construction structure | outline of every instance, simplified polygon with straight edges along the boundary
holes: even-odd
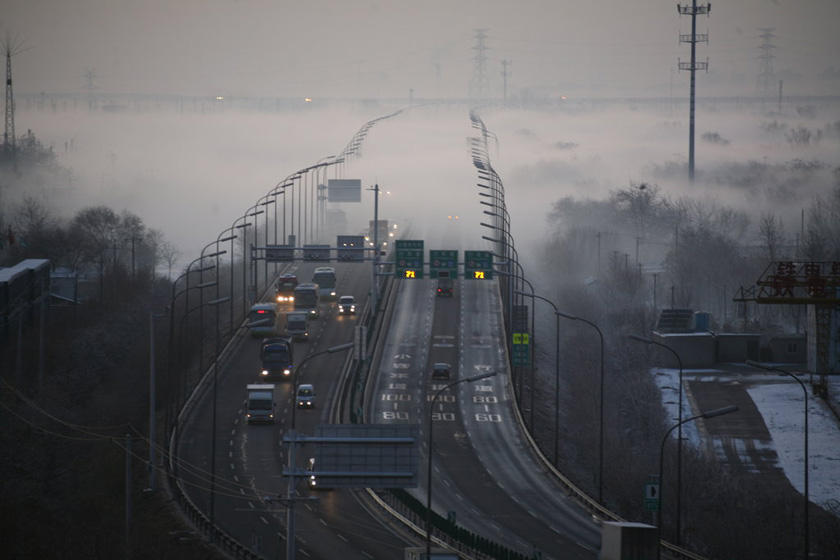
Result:
[[[680,43],[690,43],[690,62],[686,63],[682,62],[678,59],[678,69],[690,71],[690,105],[689,128],[689,167],[688,172],[689,180],[693,183],[695,172],[694,144],[695,130],[695,78],[696,70],[703,70],[708,71],[708,59],[704,62],[697,62],[696,57],[696,43],[701,42],[708,43],[708,34],[696,34],[696,15],[708,15],[710,11],[710,4],[697,6],[697,0],[693,0],[690,6],[677,5],[678,14],[691,16],[691,34],[679,34]]]
[[[745,303],[799,305],[806,305],[808,318],[807,361],[808,371],[818,376],[817,382],[813,383],[815,393],[824,397],[827,395],[827,375],[840,373],[840,262],[804,261],[775,261],[767,267],[754,286],[740,289],[732,301]]]

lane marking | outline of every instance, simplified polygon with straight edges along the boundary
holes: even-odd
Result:
[[[260,516],[260,520],[266,525],[270,524],[269,523],[267,519],[263,516]]]
[[[346,537],[339,533],[336,533],[337,537],[346,543],[349,543],[349,541]]]

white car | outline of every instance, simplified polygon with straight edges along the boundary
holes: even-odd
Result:
[[[339,314],[356,314],[356,304],[354,296],[350,295],[344,295],[339,298],[338,303],[338,310]]]

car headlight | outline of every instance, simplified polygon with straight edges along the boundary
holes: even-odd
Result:
[[[289,368],[287,368],[283,370],[284,375],[289,375],[291,371]]]
[[[336,292],[332,291],[330,294],[333,298],[336,294]]]
[[[355,311],[355,307],[354,305],[350,307],[350,309],[351,311]]]
[[[251,418],[251,414],[250,413],[246,413],[246,418]]]
[[[261,372],[261,375],[266,376],[269,374],[269,371],[265,369],[264,368]]]

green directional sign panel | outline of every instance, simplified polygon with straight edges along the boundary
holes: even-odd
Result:
[[[424,252],[424,240],[396,240],[395,245],[395,272],[396,278],[407,278],[405,279],[423,278]]]
[[[514,366],[530,366],[530,340],[529,333],[525,332],[514,332],[512,335],[512,362]]]
[[[430,250],[430,278],[438,278],[442,276],[453,278],[457,278],[458,256],[458,250]]]
[[[492,253],[488,251],[465,251],[465,256],[464,277],[467,279],[492,279],[493,275],[493,271],[492,264],[493,264]]]

